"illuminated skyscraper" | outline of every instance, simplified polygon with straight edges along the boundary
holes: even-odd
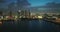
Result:
[[[15,13],[20,10],[21,10],[21,13],[20,14],[24,16],[28,15],[30,11],[27,11],[30,5],[30,3],[26,0],[15,0],[17,1],[13,2],[8,6],[10,11],[15,12]],[[22,12],[23,10],[23,14]]]
[[[28,18],[26,16],[29,16],[30,14],[30,12],[28,8],[29,8],[30,4],[27,0],[17,0],[18,10],[21,10],[20,14],[23,18],[25,16],[25,18]]]

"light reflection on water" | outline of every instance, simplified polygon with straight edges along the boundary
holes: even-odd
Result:
[[[3,30],[5,27],[5,32],[7,29],[11,29],[8,31],[13,31],[11,30],[23,32],[25,31],[28,32],[38,32],[38,31],[42,32],[46,31],[44,32],[59,32],[60,30],[60,25],[55,24],[50,22],[48,22],[41,20],[35,20],[27,21],[29,20],[25,20],[21,21],[17,21],[17,24],[16,22],[12,22],[11,20],[11,22],[7,22],[3,24]]]

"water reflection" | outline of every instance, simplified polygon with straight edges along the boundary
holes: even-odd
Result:
[[[17,31],[22,32],[60,32],[60,25],[49,22],[48,22],[41,20],[22,20],[18,21],[6,21],[3,23],[3,27],[4,31],[10,32],[14,31],[12,32],[19,32]]]

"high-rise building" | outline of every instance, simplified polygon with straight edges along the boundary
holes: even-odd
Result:
[[[28,10],[28,9],[30,5],[30,3],[26,0],[15,0],[17,1],[13,2],[8,6],[10,11],[15,12],[15,13],[20,10],[21,10],[21,14],[20,12],[21,16],[22,16],[22,15],[26,17],[26,15],[27,15],[31,12],[29,11]],[[22,14],[22,12],[23,12],[23,13]]]

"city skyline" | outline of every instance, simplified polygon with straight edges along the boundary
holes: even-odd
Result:
[[[53,12],[57,12],[57,13],[60,12],[60,0],[28,0],[29,3],[30,3],[31,6],[30,7],[31,8],[31,12],[35,12],[35,13],[41,13],[41,12],[44,13],[44,12],[47,13],[47,12],[52,12],[53,13]],[[10,6],[10,7],[13,7],[14,6],[14,9],[11,8],[10,10],[12,9],[12,10],[19,9],[14,6],[14,3],[16,3],[17,2],[17,0],[5,0],[5,2],[4,1],[0,1],[0,8],[1,10],[4,10],[4,9],[9,9],[9,7],[8,7],[11,3],[13,3],[13,6]],[[53,7],[55,10],[52,9],[50,9],[51,8]],[[24,5],[21,5],[20,7]],[[22,3],[20,2],[20,4]],[[55,8],[57,8],[56,10]],[[5,10],[6,12],[7,10]],[[32,7],[34,7],[32,8]],[[41,8],[43,8],[41,9]],[[2,5],[1,5],[2,4]],[[48,9],[49,8],[49,9]]]

